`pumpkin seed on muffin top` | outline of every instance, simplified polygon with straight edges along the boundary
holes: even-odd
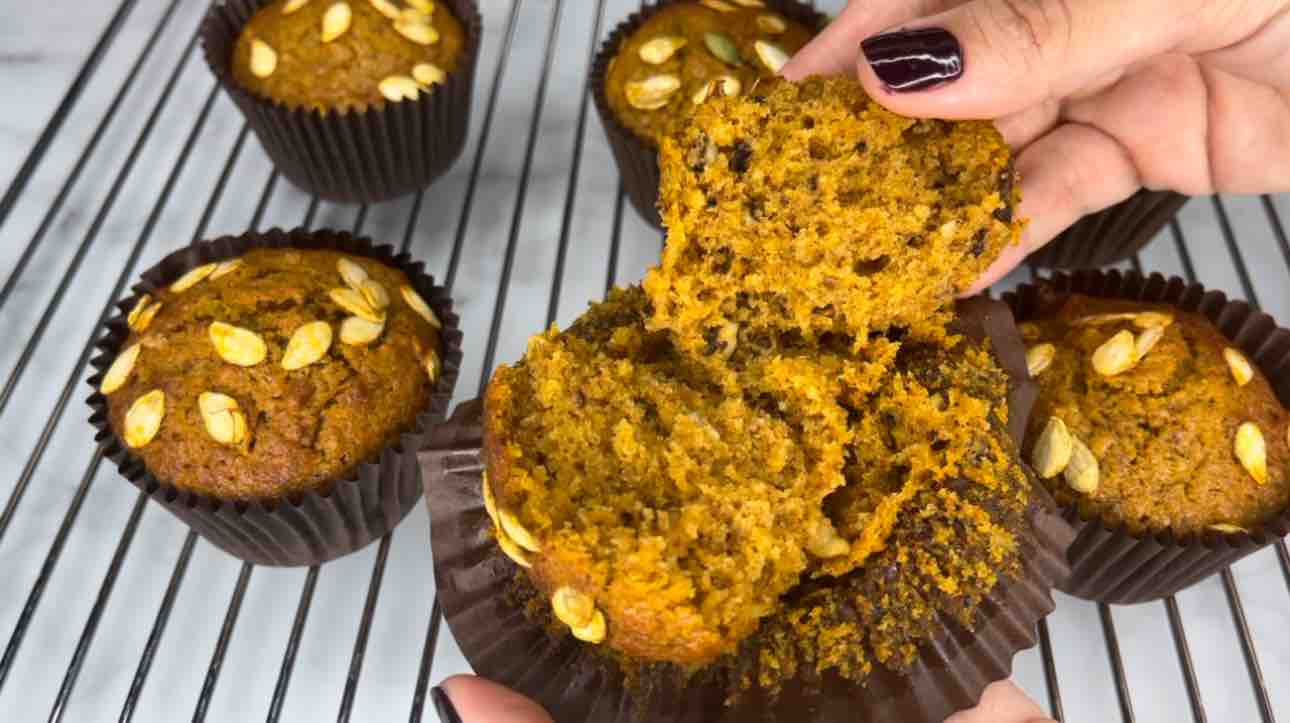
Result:
[[[244,28],[232,53],[234,79],[248,91],[295,108],[345,111],[413,98],[444,81],[457,66],[465,41],[465,28],[443,3],[432,0],[277,0],[259,9]]]

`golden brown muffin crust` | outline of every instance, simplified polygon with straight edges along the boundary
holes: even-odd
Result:
[[[300,4],[291,0],[277,0],[260,8],[243,30],[233,51],[232,65],[235,81],[251,92],[294,108],[343,111],[383,105],[387,100],[379,88],[381,81],[392,76],[413,77],[413,67],[426,62],[449,74],[456,68],[466,39],[463,26],[444,2],[383,0],[380,4],[422,19],[434,29],[438,39],[430,45],[417,43],[395,30],[396,21],[383,14],[371,0],[310,0],[287,14],[283,10]],[[351,19],[348,27],[339,37],[323,42],[324,14],[337,5],[348,6]],[[264,78],[252,71],[252,45],[257,40],[267,44],[276,56],[276,68]],[[433,13],[418,15],[417,6],[433,7]]]
[[[1205,317],[1168,306],[1072,296],[1053,319],[1039,319],[1022,326],[1030,347],[1050,342],[1057,350],[1049,367],[1037,376],[1042,392],[1031,421],[1028,442],[1031,447],[1050,417],[1059,417],[1073,435],[1085,442],[1098,461],[1101,479],[1096,490],[1084,494],[1069,487],[1061,474],[1047,481],[1060,503],[1078,506],[1082,514],[1140,533],[1170,529],[1180,535],[1202,532],[1214,524],[1251,528],[1290,507],[1290,449],[1286,449],[1290,414],[1281,406],[1264,375],[1253,364],[1254,377],[1239,387],[1223,355],[1232,345]],[[1089,323],[1096,315],[1145,312],[1154,311],[1174,317],[1159,341],[1133,368],[1111,377],[1097,372],[1092,363],[1093,353],[1119,331],[1139,334],[1144,330],[1129,320]],[[1243,468],[1234,451],[1237,428],[1246,421],[1258,426],[1266,443],[1268,480],[1261,485]]]
[[[1010,150],[990,123],[908,119],[891,113],[867,97],[854,79],[811,79],[798,83],[764,81],[757,91],[765,97],[711,99],[695,112],[691,125],[663,142],[661,204],[668,235],[661,263],[649,271],[643,285],[654,306],[651,328],[670,330],[685,349],[701,350],[728,325],[771,333],[848,334],[863,342],[870,332],[903,326],[924,338],[942,337],[952,299],[967,288],[1021,232],[1010,211],[1018,199],[1012,184]]]
[[[390,296],[384,328],[378,339],[363,347],[342,341],[340,326],[351,314],[332,301],[328,291],[346,286],[336,268],[342,253],[309,250],[255,250],[241,257],[241,265],[217,278],[206,278],[185,291],[162,290],[152,298],[161,306],[143,332],[133,331],[122,347],[123,351],[139,343],[140,353],[123,386],[107,394],[111,425],[119,437],[126,438],[126,412],[139,397],[154,389],[165,393],[164,415],[156,437],[133,451],[158,478],[177,487],[226,500],[269,500],[311,489],[347,473],[413,428],[417,415],[428,408],[434,386],[422,362],[432,353],[439,354],[440,333],[408,305],[399,289],[409,283],[403,272],[366,257],[343,256],[360,265]],[[245,418],[246,436],[240,443],[218,443],[208,430],[197,402],[203,391],[232,396]],[[227,362],[216,350],[208,331],[213,321],[251,330],[262,338],[268,351],[263,361],[247,367]],[[323,358],[295,371],[282,368],[286,344],[303,324],[326,321],[334,334]]]
[[[608,70],[605,89],[609,105],[620,122],[640,138],[654,146],[662,136],[681,130],[695,105],[693,98],[717,78],[728,76],[737,80],[740,92],[748,92],[758,78],[773,76],[779,69],[770,69],[758,55],[755,45],[758,41],[771,44],[791,57],[810,40],[813,30],[769,7],[742,7],[738,2],[707,5],[696,2],[679,2],[660,9],[623,41]],[[640,96],[629,97],[628,84],[643,82],[659,76],[673,76],[680,85],[661,107],[641,107]],[[641,47],[653,42],[644,55],[658,59],[649,51],[672,39],[682,40],[683,44],[661,63],[649,62],[642,57]],[[726,55],[726,61],[714,54],[713,45],[722,53],[732,48],[737,55]],[[735,57],[737,64],[728,61]]]

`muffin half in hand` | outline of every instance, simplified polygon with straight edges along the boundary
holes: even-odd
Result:
[[[376,202],[424,188],[445,171],[461,152],[467,132],[482,23],[474,0],[229,0],[211,6],[201,30],[207,63],[244,115],[279,170],[300,188],[332,201]]]
[[[354,550],[394,528],[421,491],[419,477],[408,463],[427,429],[442,418],[456,376],[460,338],[447,296],[406,257],[338,232],[271,232],[198,244],[173,255],[147,274],[140,294],[127,302],[126,314],[110,322],[91,403],[103,445],[127,477],[217,545],[236,556],[259,564],[312,565]]]

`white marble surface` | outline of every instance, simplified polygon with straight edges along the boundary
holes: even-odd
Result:
[[[108,465],[93,466],[93,448],[78,377],[59,419],[50,421],[99,313],[139,242],[139,269],[191,239],[242,125],[234,108],[220,96],[168,198],[159,196],[213,83],[197,53],[182,54],[204,7],[199,0],[183,1],[75,185],[0,315],[0,378],[8,378],[35,333],[41,337],[0,419],[0,499],[9,500],[36,450],[28,487],[0,547],[0,640],[7,642],[84,476],[91,475],[84,500],[0,695],[0,721],[47,719],[137,496]],[[554,1],[524,0],[465,233],[466,249],[456,277],[455,296],[468,332],[459,398],[475,396],[499,286],[500,266],[515,219],[519,221],[514,264],[501,317],[497,361],[514,360],[528,335],[545,324],[594,12],[592,0],[566,0],[524,203],[517,194]],[[52,1],[0,4],[0,184],[7,185],[117,4]],[[68,721],[117,720],[187,531],[162,510],[147,506],[63,716]],[[401,720],[408,715],[433,598],[426,513],[420,508],[394,533],[353,710],[355,721]],[[173,721],[192,717],[241,565],[198,541],[133,720]],[[281,719],[308,722],[336,717],[377,552],[376,546],[321,568]],[[257,720],[267,714],[306,572],[255,568],[207,714],[211,721]],[[163,0],[140,0],[7,222],[0,229],[0,279],[8,277],[163,12]],[[557,319],[565,324],[604,289],[616,197],[616,171],[594,113],[587,125]],[[1244,723],[1260,719],[1223,589],[1215,578],[1177,596],[1209,721]],[[1063,597],[1050,621],[1059,684],[1067,721],[1118,721],[1119,707],[1096,605]],[[1113,610],[1137,721],[1173,722],[1192,718],[1163,604]],[[446,269],[511,3],[507,0],[484,0],[486,27],[472,137],[462,161],[427,194],[413,234],[413,251],[441,276]],[[1290,718],[1290,594],[1272,551],[1239,563],[1233,570],[1277,717]],[[1290,274],[1258,199],[1224,198],[1263,307],[1290,320]],[[1209,199],[1194,201],[1181,215],[1194,266],[1203,282],[1245,296]],[[269,166],[253,138],[244,146],[204,235],[244,231],[269,177]],[[171,71],[182,74],[133,165],[45,328],[40,322],[104,204]],[[637,280],[658,249],[659,239],[627,207],[613,280]],[[397,242],[410,218],[407,199],[370,208],[362,232]],[[283,182],[275,186],[263,225],[298,226],[309,199]],[[446,629],[435,652],[432,681],[468,669]],[[1043,701],[1047,699],[1039,652],[1030,650],[1017,658],[1017,679]],[[1183,271],[1172,237],[1143,253],[1143,266],[1167,273]],[[348,228],[356,221],[356,208],[323,204],[315,224]],[[609,0],[605,17],[609,27],[629,12],[637,0]],[[1290,219],[1290,197],[1275,199],[1283,219]],[[144,235],[155,209],[155,229]]]

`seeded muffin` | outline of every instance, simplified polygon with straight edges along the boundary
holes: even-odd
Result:
[[[1059,502],[1138,535],[1169,530],[1180,537],[1205,532],[1237,532],[1254,527],[1290,508],[1290,414],[1281,406],[1263,373],[1199,314],[1181,312],[1172,306],[1072,295],[1052,318],[1037,319],[1021,327],[1029,345],[1030,367],[1042,389],[1028,435],[1029,455]]]
[[[752,89],[758,79],[775,75],[786,61],[811,39],[813,30],[756,0],[700,0],[696,2],[677,2],[658,9],[623,42],[611,62],[605,84],[605,94],[616,118],[642,140],[655,147],[661,137],[682,130],[694,106],[715,95],[737,96]]]
[[[466,38],[463,25],[444,3],[427,0],[277,0],[261,7],[244,27],[233,50],[232,70],[235,81],[250,92],[293,108],[346,111],[416,98],[418,93],[444,81],[460,62]]]
[[[499,542],[577,638],[606,646],[636,664],[652,662],[704,665],[730,654],[784,606],[783,596],[805,581],[872,569],[871,557],[882,558],[880,579],[891,564],[903,565],[902,588],[890,584],[887,593],[920,607],[907,615],[908,624],[883,623],[865,648],[844,652],[835,631],[819,628],[814,642],[829,641],[828,665],[861,677],[871,659],[898,661],[950,595],[965,612],[1015,564],[1017,524],[1026,503],[1025,481],[1006,431],[1006,379],[985,349],[964,347],[953,353],[877,340],[856,356],[847,340],[816,346],[792,340],[741,339],[720,365],[697,363],[679,352],[665,333],[647,331],[648,303],[638,288],[616,292],[564,331],[536,336],[520,364],[499,368],[485,396],[485,496]],[[954,534],[925,541],[923,550],[891,548],[906,524],[920,528],[955,518]]]
[[[668,236],[661,263],[649,271],[643,285],[655,308],[649,327],[670,330],[684,349],[702,349],[728,325],[774,333],[799,333],[811,340],[825,334],[847,334],[862,344],[870,332],[900,327],[926,339],[943,337],[952,298],[967,288],[1019,235],[1022,224],[1012,218],[1016,201],[1009,149],[989,123],[908,119],[890,113],[867,97],[854,79],[815,79],[796,84],[778,80],[761,83],[756,97],[712,99],[699,108],[686,128],[663,141],[661,203]]]
[[[182,490],[230,501],[276,500],[309,490],[346,474],[397,440],[429,406],[441,368],[441,322],[400,271],[372,259],[319,250],[257,249],[237,258],[196,267],[153,296],[143,296],[128,316],[130,332],[101,382],[111,430],[157,478]]]

